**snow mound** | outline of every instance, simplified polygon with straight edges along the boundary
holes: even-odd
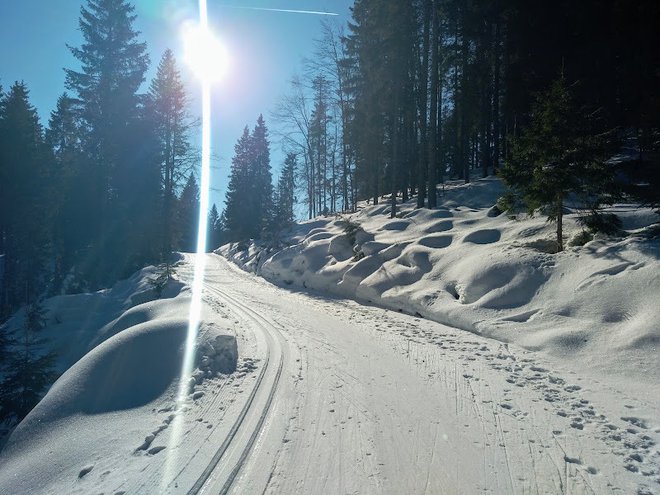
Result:
[[[0,493],[33,493],[58,492],[65,485],[67,492],[84,493],[90,487],[67,485],[67,480],[88,480],[95,461],[130,463],[132,453],[154,421],[156,411],[173,411],[153,436],[161,432],[177,413],[176,401],[187,337],[190,291],[182,283],[174,282],[164,290],[173,298],[154,300],[146,271],[133,279],[117,285],[111,290],[76,296],[62,296],[46,302],[51,314],[58,314],[61,322],[48,328],[49,335],[57,334],[67,320],[66,332],[60,338],[72,338],[71,326],[84,317],[84,300],[95,304],[86,308],[91,317],[73,345],[75,349],[61,363],[82,352],[83,356],[60,376],[45,396],[12,433],[0,455]],[[195,369],[188,383],[189,402],[199,400],[205,393],[195,388],[209,378],[236,371],[238,352],[234,329],[208,305],[204,304],[196,343]],[[164,449],[164,445],[151,446],[152,439],[144,450],[151,457]],[[129,308],[112,320],[117,308]],[[94,330],[93,324],[107,323]]]
[[[544,217],[510,216],[501,213],[494,205],[505,189],[499,179],[490,177],[467,184],[449,184],[439,190],[439,207],[433,210],[415,208],[415,200],[398,205],[397,218],[389,219],[390,205],[361,205],[357,214],[299,222],[282,240],[285,247],[251,243],[225,245],[216,251],[245,269],[258,274],[276,284],[316,290],[422,316],[469,331],[568,358],[580,357],[587,364],[615,369],[624,366],[629,374],[647,378],[660,376],[657,345],[660,340],[660,309],[656,300],[660,285],[660,240],[656,232],[659,216],[649,209],[617,204],[608,210],[621,218],[625,235],[614,238],[599,236],[582,246],[571,247],[555,255],[554,225],[546,222]],[[568,238],[576,238],[582,229],[576,220],[583,212],[568,209],[563,230]],[[633,358],[636,366],[625,365]]]
[[[52,350],[57,354],[56,371],[60,375],[103,340],[99,334],[105,326],[132,308],[139,307],[143,304],[151,301],[175,298],[182,291],[184,284],[172,278],[158,291],[153,282],[159,275],[159,269],[153,266],[148,266],[134,273],[130,278],[117,282],[112,288],[101,290],[97,292],[55,296],[44,301],[46,327],[43,331],[43,335],[50,343]],[[19,311],[6,324],[9,329],[20,329],[23,324],[23,312]],[[147,317],[140,321],[147,321]]]

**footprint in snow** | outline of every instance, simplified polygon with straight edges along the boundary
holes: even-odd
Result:
[[[78,475],[79,480],[80,479],[87,475],[87,474],[93,470],[94,466],[93,464],[89,464],[91,465],[84,466],[80,471]]]

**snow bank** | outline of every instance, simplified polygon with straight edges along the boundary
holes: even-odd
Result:
[[[652,224],[660,219],[650,210],[618,205],[609,210],[620,217],[627,235],[617,238],[598,238],[555,255],[549,252],[556,227],[541,217],[510,217],[493,208],[504,187],[497,178],[487,178],[467,184],[449,185],[441,192],[438,209],[415,209],[414,200],[400,206],[395,219],[389,219],[390,205],[362,206],[358,213],[345,217],[316,219],[296,225],[284,238],[285,248],[252,243],[224,245],[217,253],[277,284],[317,290],[413,314],[494,338],[573,359],[578,357],[595,366],[605,366],[653,381],[660,376],[660,362],[657,358],[657,347],[660,340],[660,307],[656,304],[660,281],[660,241]],[[577,224],[578,210],[570,210],[565,218],[564,235],[573,240],[583,229]]]
[[[171,278],[158,294],[153,282],[159,274],[159,270],[153,266],[148,266],[134,273],[130,278],[118,282],[111,288],[89,293],[55,296],[44,301],[46,325],[42,334],[49,342],[49,346],[57,354],[56,371],[58,375],[66,370],[102,341],[98,331],[131,308],[160,298],[167,299],[177,297],[185,285]],[[10,330],[23,328],[23,311],[19,311],[6,324]]]

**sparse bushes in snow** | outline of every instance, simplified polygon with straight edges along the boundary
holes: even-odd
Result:
[[[594,239],[593,238],[593,234],[586,230],[582,230],[579,232],[569,240],[568,245],[572,247],[577,247],[582,246]]]

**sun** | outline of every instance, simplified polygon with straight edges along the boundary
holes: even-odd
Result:
[[[224,76],[227,71],[228,59],[226,50],[224,46],[213,34],[209,29],[198,24],[189,23],[184,25],[182,29],[183,51],[183,58],[186,63],[200,80],[209,83],[219,81]]]

